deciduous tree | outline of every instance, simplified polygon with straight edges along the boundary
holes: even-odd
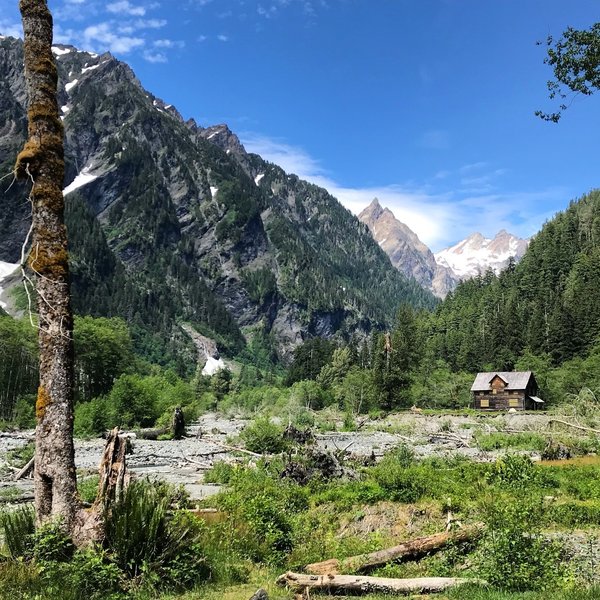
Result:
[[[559,99],[560,103],[559,108],[556,112],[547,113],[540,110],[536,111],[536,115],[547,121],[558,122],[564,112],[568,107],[567,101],[569,93],[575,94],[591,95],[600,88],[600,21],[585,30],[578,30],[571,27],[567,28],[558,40],[550,36],[546,39],[547,55],[544,62],[552,67],[555,79],[550,80],[547,85],[550,99]]]

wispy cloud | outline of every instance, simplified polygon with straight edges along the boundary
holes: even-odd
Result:
[[[549,188],[536,191],[514,191],[489,188],[485,193],[472,193],[468,190],[461,189],[460,179],[463,174],[487,167],[484,162],[464,167],[454,171],[450,169],[433,174],[430,181],[425,181],[420,185],[396,183],[359,187],[349,187],[337,181],[330,175],[319,161],[302,149],[280,140],[276,140],[259,134],[247,132],[241,136],[247,150],[259,154],[269,161],[281,166],[284,170],[325,188],[353,213],[357,214],[377,196],[382,205],[390,208],[397,218],[409,226],[428,245],[435,251],[452,244],[477,230],[488,236],[492,236],[503,228],[523,237],[528,237],[537,231],[545,220],[552,216],[552,211],[539,208],[563,203],[568,191],[558,188]],[[500,175],[501,169],[489,171]]]
[[[137,6],[133,5],[127,0],[119,0],[119,1],[107,4],[106,8],[108,12],[117,14],[135,16],[144,16],[146,13],[146,8],[143,6]]]

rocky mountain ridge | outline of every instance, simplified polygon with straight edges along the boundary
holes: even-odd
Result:
[[[455,288],[459,281],[450,268],[438,264],[432,252],[409,227],[397,219],[389,209],[381,206],[377,198],[359,214],[358,219],[368,226],[374,238],[380,246],[389,256],[392,263],[396,268],[407,276],[413,277],[422,285],[433,292],[437,297],[444,298],[448,292]]]
[[[70,239],[74,305],[79,314],[120,315],[137,329],[136,341],[148,356],[178,355],[183,369],[195,346],[180,324],[191,323],[198,332],[215,340],[227,355],[245,352],[252,359],[277,355],[285,360],[300,341],[314,335],[351,337],[391,323],[397,306],[404,301],[423,308],[436,304],[432,296],[395,270],[363,225],[323,189],[308,183],[253,154],[249,154],[226,125],[202,127],[144,89],[130,68],[109,54],[98,55],[59,45],[53,47],[59,73],[59,103],[65,128],[66,175],[65,184],[67,226]],[[0,166],[9,173],[26,134],[26,112],[22,64],[22,42],[9,37],[0,40]],[[16,263],[30,222],[24,184],[17,184],[4,193],[4,209],[0,214],[0,261]]]

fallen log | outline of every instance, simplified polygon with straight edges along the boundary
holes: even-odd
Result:
[[[436,577],[401,579],[346,575],[307,575],[288,572],[278,577],[277,584],[281,586],[286,586],[296,592],[302,592],[306,590],[330,593],[363,594],[372,593],[397,594],[419,594],[440,592],[450,588],[466,584],[474,584],[485,585],[484,581],[476,579]]]
[[[600,434],[600,430],[571,423],[563,420],[557,419],[550,419],[547,423],[557,423],[565,425],[575,429],[589,432],[593,433]]]
[[[22,469],[21,469],[15,474],[14,479],[16,481],[27,476],[32,470],[33,472],[34,464],[34,457],[32,457]]]
[[[341,560],[331,559],[307,565],[304,570],[308,573],[317,575],[334,574],[349,572],[365,572],[396,560],[405,559],[416,559],[426,554],[439,551],[450,544],[461,543],[477,539],[482,533],[482,527],[478,526],[468,527],[452,532],[444,532],[403,542],[397,546],[374,552],[346,558]]]
[[[258,458],[262,458],[264,456],[261,454],[255,453],[248,450],[242,448],[236,447],[210,440],[210,443],[214,445],[229,451],[237,452],[241,453]]]

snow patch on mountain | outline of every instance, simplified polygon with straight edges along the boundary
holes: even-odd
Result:
[[[207,359],[206,363],[202,370],[202,375],[206,375],[211,376],[215,374],[219,370],[227,369],[227,367],[223,360],[220,358],[217,359],[211,356],[210,355]]]
[[[517,261],[524,255],[530,240],[525,240],[511,234],[502,229],[493,239],[486,238],[480,233],[476,232],[454,245],[439,252],[434,255],[438,264],[450,268],[460,279],[467,279],[485,273],[489,268],[497,274],[507,266],[510,259],[513,258]]]
[[[90,173],[90,167],[84,167],[81,172],[75,178],[67,187],[63,189],[63,197],[81,187],[90,183],[99,177]]]

